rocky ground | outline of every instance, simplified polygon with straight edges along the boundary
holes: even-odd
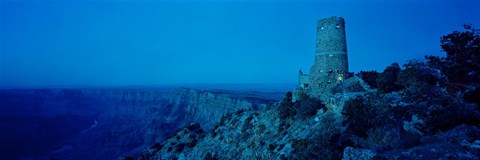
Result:
[[[419,116],[420,112],[436,112],[436,108],[415,108],[414,112],[404,108],[435,101],[429,100],[413,102],[403,95],[404,91],[389,93],[381,93],[377,90],[368,88],[358,89],[360,81],[360,87],[365,86],[363,81],[358,79],[342,84],[342,88],[356,88],[330,94],[325,94],[317,99],[305,97],[292,103],[291,95],[287,94],[284,100],[257,111],[241,109],[223,116],[211,129],[203,129],[200,124],[191,124],[180,130],[164,141],[156,144],[145,150],[138,156],[122,157],[126,159],[259,159],[342,159],[347,160],[370,159],[480,159],[480,133],[477,109],[459,107],[459,110],[471,112],[471,114],[458,113],[452,112],[456,116],[473,116],[473,119],[462,120],[457,123],[441,129],[429,127],[429,123],[441,123],[432,120],[443,114]],[[463,102],[455,105],[475,106]],[[454,120],[447,117],[441,121]],[[356,116],[349,115],[351,111]]]

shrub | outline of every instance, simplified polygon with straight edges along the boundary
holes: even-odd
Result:
[[[130,156],[123,156],[118,159],[122,160],[134,160],[134,157]]]
[[[285,132],[290,126],[290,124],[285,121],[281,121],[277,130],[277,133],[283,135],[284,132],[285,134]]]
[[[133,160],[135,159],[131,156],[129,156],[125,159],[128,160]]]
[[[212,128],[209,132],[212,138],[216,136],[217,134],[215,127],[213,130]]]
[[[349,100],[345,102],[343,109],[341,113],[345,117],[344,122],[347,126],[347,130],[346,131],[353,134],[364,138],[367,136],[367,132],[372,128],[382,126],[386,124],[394,124],[399,122],[394,121],[396,117],[392,111],[390,106],[390,102],[380,95],[378,94],[369,94],[364,97],[360,96]]]
[[[437,86],[433,86],[429,85],[428,87],[424,86],[415,86],[409,87],[403,90],[402,99],[407,105],[404,109],[403,113],[409,117],[414,115],[418,115],[418,118],[424,121],[425,125],[418,128],[422,133],[432,134],[439,131],[444,131],[459,125],[465,124],[476,125],[480,124],[479,114],[474,105],[465,103],[460,95],[451,95],[443,89]]]
[[[470,97],[475,94],[475,90],[468,90],[464,97],[462,99],[461,94],[455,94],[453,95],[443,88],[447,82],[447,77],[437,70],[430,67],[431,66],[439,65],[440,66],[445,64],[434,63],[435,58],[429,57],[433,59],[428,62],[433,64],[427,64],[416,61],[411,61],[405,65],[405,70],[402,71],[399,76],[398,81],[404,83],[406,87],[402,93],[402,100],[408,104],[405,111],[408,115],[410,117],[418,114],[419,118],[425,121],[425,125],[419,128],[421,132],[431,134],[440,131],[444,131],[462,124],[470,124],[474,125],[480,123],[478,116],[478,110],[476,110],[474,106],[464,103],[464,99],[468,102],[473,102],[475,98]]]
[[[318,159],[319,155],[318,156],[314,150],[312,150],[312,145],[308,139],[294,139],[290,141],[293,149],[293,152],[292,159]]]
[[[379,91],[386,93],[391,93],[389,92],[397,91],[400,87],[397,85],[396,80],[397,82],[397,77],[401,70],[399,65],[398,63],[394,63],[389,66],[381,73],[378,75],[378,79],[376,80]]]
[[[464,96],[464,100],[469,103],[475,103],[477,106],[477,110],[480,110],[480,87],[476,87],[475,89],[470,90],[466,92]]]
[[[369,117],[371,113],[369,113],[367,107],[364,103],[365,100],[361,97],[356,97],[345,102],[342,112],[342,115],[346,118],[345,122],[347,126],[347,131],[351,132],[356,135],[364,137],[366,133],[365,129],[371,128],[373,124],[367,123],[369,122],[371,117]]]
[[[289,117],[293,117],[296,113],[293,107],[294,103],[292,101],[292,92],[287,92],[284,98],[280,103],[278,106],[278,114],[280,119],[285,119]]]
[[[445,131],[447,130],[463,124],[474,125],[479,126],[480,123],[479,114],[473,106],[462,103],[457,103],[453,102],[453,104],[447,105],[441,106],[443,105],[432,105],[427,107],[424,111],[418,113],[422,113],[420,118],[424,119],[426,123],[425,128],[422,128],[422,131],[428,133],[434,133],[440,131]],[[451,102],[446,102],[449,103]]]
[[[300,119],[305,119],[311,117],[315,115],[319,109],[321,109],[325,108],[325,106],[320,100],[313,98],[311,98],[307,96],[307,97],[295,102],[295,104],[294,104],[297,115]]]
[[[161,150],[163,147],[163,145],[159,143],[155,143],[154,145],[149,148],[156,150]]]
[[[312,135],[306,139],[293,139],[291,142],[293,150],[293,155],[290,159],[341,159],[342,153],[348,142],[341,136],[342,131],[341,118],[336,116],[331,112],[327,112],[325,115],[321,116],[320,121],[321,127],[316,128],[312,131]]]
[[[272,151],[276,148],[275,145],[271,144],[268,145],[268,150],[271,151]]]
[[[440,72],[439,71],[429,67],[428,65],[423,62],[416,60],[407,61],[409,62],[404,65],[405,69],[400,72],[398,76],[397,83],[399,86],[402,85],[405,87],[407,87],[418,84],[425,85],[439,85],[439,86],[444,84],[446,80],[444,75]]]
[[[253,135],[249,132],[242,132],[239,140],[242,141],[248,141],[252,136]]]
[[[175,146],[175,151],[178,152],[182,152],[184,149],[186,145],[185,143],[180,143]]]
[[[389,125],[385,125],[387,126],[373,128],[368,131],[368,137],[366,138],[356,140],[355,143],[363,148],[368,148],[377,151],[381,152],[393,149],[397,149],[415,146],[415,145],[419,144],[421,136],[410,132],[406,132],[401,129],[401,127],[397,126]]]
[[[245,132],[253,127],[253,124],[252,126],[251,122],[253,118],[254,117],[250,115],[250,116],[247,117],[244,122],[242,126],[242,127],[241,131],[244,132]]]
[[[219,159],[215,156],[213,156],[209,151],[208,153],[206,153],[203,159],[206,160],[216,160]]]
[[[192,141],[188,143],[188,147],[191,148],[195,147],[198,141],[197,139],[192,139]]]
[[[229,112],[227,113],[221,117],[219,123],[218,122],[219,126],[224,126],[227,122],[232,120],[233,114],[232,112]]]
[[[379,74],[377,71],[372,71],[374,70],[370,71],[361,71],[355,75],[359,77],[372,88],[377,88],[377,81]]]
[[[234,113],[238,116],[241,115],[244,111],[245,113],[245,109],[242,108],[238,110]]]
[[[266,130],[266,126],[263,124],[262,124],[258,126],[257,130],[257,134],[261,134]]]
[[[290,91],[286,93],[284,98],[282,99],[281,103],[285,105],[291,105],[289,106],[293,105],[292,98],[292,91],[291,93]]]

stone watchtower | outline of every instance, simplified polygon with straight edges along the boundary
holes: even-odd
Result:
[[[328,18],[322,19],[317,22],[315,60],[308,76],[308,85],[298,83],[300,88],[310,96],[317,96],[325,92],[328,88],[341,82],[348,77],[348,63],[346,39],[345,28],[345,23],[343,18],[334,16]]]

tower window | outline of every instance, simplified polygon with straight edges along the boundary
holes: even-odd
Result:
[[[338,77],[337,78],[338,81],[343,81],[343,76],[340,76]]]

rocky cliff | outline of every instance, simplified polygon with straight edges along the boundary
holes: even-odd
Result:
[[[264,109],[255,111],[241,110],[225,115],[211,129],[202,129],[201,124],[193,124],[180,129],[171,137],[146,149],[136,158],[141,159],[271,159],[333,159],[356,160],[391,159],[480,159],[480,114],[477,106],[473,104],[464,102],[461,98],[452,96],[444,90],[437,90],[435,97],[426,92],[421,92],[429,95],[427,99],[412,98],[408,90],[404,90],[387,94],[366,88],[359,90],[355,89],[351,90],[349,86],[341,86],[343,90],[335,90],[330,93],[325,93],[320,97],[311,97],[305,96],[294,102],[292,100],[292,94],[288,93],[282,101]],[[356,83],[352,83],[354,87],[362,87]]]
[[[262,108],[278,99],[273,98],[284,93],[241,92],[214,90],[196,90],[184,88],[175,89],[171,88],[96,88],[94,89],[53,89],[31,90],[0,90],[1,124],[2,130],[10,130],[11,132],[1,134],[3,138],[11,139],[9,143],[18,143],[17,148],[5,145],[0,146],[5,152],[1,152],[1,156],[14,159],[30,157],[48,159],[52,158],[63,159],[114,159],[123,154],[133,154],[147,146],[163,140],[177,129],[191,123],[199,123],[207,127],[211,127],[213,123],[217,121],[228,112],[240,109],[256,110]],[[35,124],[39,130],[17,130],[23,132],[23,137],[16,136],[15,129],[28,128]],[[37,124],[33,117],[43,119],[42,124]],[[27,119],[32,119],[30,123],[23,123]],[[57,121],[65,122],[59,125]],[[39,142],[35,139],[45,139]]]

